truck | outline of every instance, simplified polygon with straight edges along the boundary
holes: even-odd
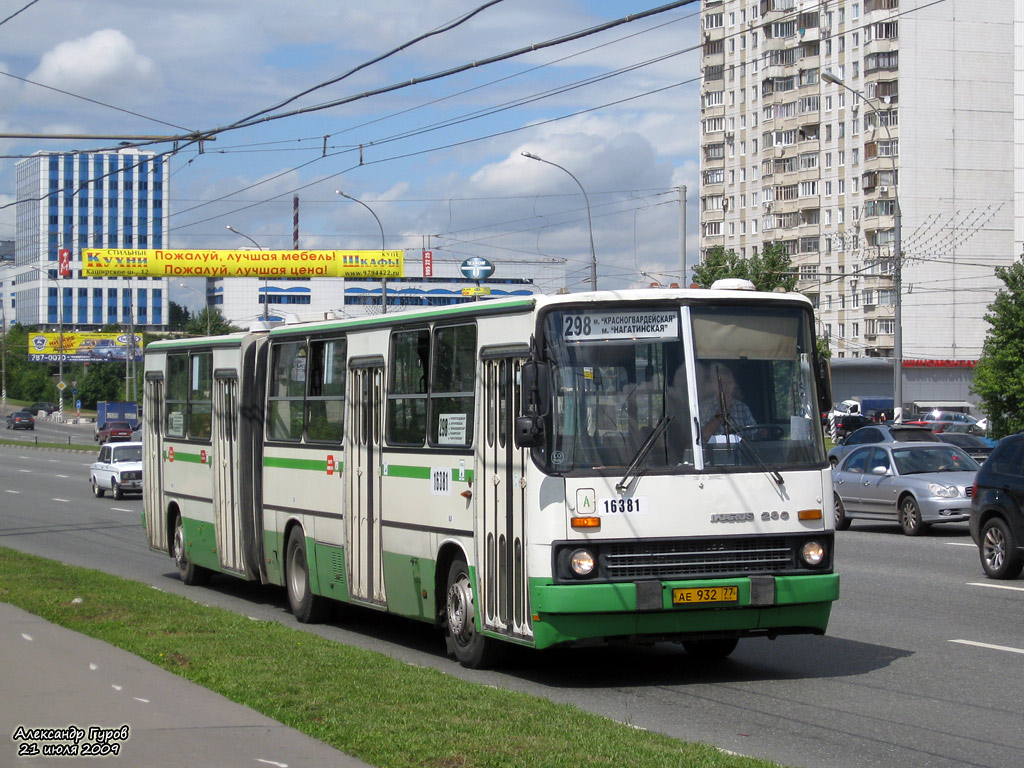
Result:
[[[105,428],[108,421],[124,421],[129,422],[133,430],[139,426],[139,410],[136,402],[125,402],[101,401],[97,404],[96,433]]]

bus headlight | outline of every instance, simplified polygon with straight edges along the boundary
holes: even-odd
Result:
[[[569,563],[572,573],[577,576],[587,576],[591,574],[595,567],[595,562],[593,554],[588,550],[584,549],[580,549],[575,551],[571,554]]]
[[[826,551],[824,546],[820,541],[812,540],[804,543],[800,551],[801,558],[805,564],[811,567],[815,567],[819,566],[824,562],[826,555]]]

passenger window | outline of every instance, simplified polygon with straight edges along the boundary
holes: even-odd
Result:
[[[268,438],[275,440],[299,441],[302,435],[303,421],[303,403],[306,384],[307,362],[307,351],[305,341],[276,344],[273,349],[267,424]]]
[[[310,346],[310,369],[308,379],[307,415],[306,436],[308,441],[339,443],[343,437],[345,402],[346,346],[345,339],[311,341]]]
[[[429,367],[429,332],[426,328],[409,331],[400,331],[393,334],[390,361],[390,384],[387,402],[386,426],[388,443],[394,445],[421,446],[425,443],[427,427],[427,378]]]
[[[461,325],[436,329],[430,383],[430,444],[440,446],[466,447],[472,443],[473,427],[476,350],[476,325]]]
[[[866,470],[867,460],[871,453],[870,448],[853,453],[844,467],[846,471],[854,473],[863,474]]]

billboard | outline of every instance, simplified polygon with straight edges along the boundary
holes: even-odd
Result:
[[[83,253],[83,275],[90,277],[124,276],[147,277],[243,277],[267,279],[326,277],[376,278],[395,278],[404,276],[404,250],[353,250],[299,251],[116,249],[85,249]]]
[[[59,362],[61,358],[61,342],[63,342],[63,361],[68,362],[91,362],[124,361],[128,358],[130,337],[127,333],[111,333],[66,331],[62,333],[50,332],[29,333],[28,342],[28,359],[33,362]],[[143,356],[141,334],[135,334],[135,360],[141,360]]]

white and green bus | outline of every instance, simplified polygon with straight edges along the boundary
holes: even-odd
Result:
[[[466,666],[490,665],[507,643],[542,648],[588,642],[677,640],[692,654],[718,658],[732,652],[739,638],[825,631],[840,579],[833,569],[834,501],[819,415],[829,404],[827,373],[817,356],[811,303],[799,295],[733,290],[641,290],[495,300],[364,318],[289,324],[268,331],[152,343],[145,352],[144,515],[150,547],[172,556],[184,582],[199,585],[214,572],[285,587],[292,612],[302,622],[322,621],[330,608],[343,602],[423,620],[444,629],[455,657]]]

